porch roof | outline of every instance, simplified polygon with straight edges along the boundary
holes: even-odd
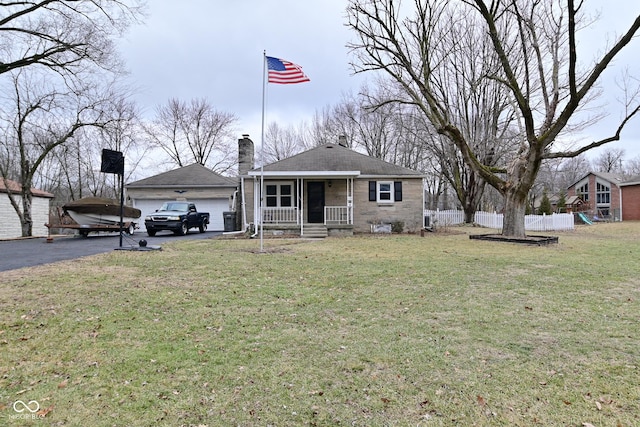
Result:
[[[324,144],[293,156],[264,166],[264,176],[293,177],[362,177],[366,176],[375,177],[404,177],[419,178],[424,175],[419,172],[390,163],[355,151],[337,144]],[[262,172],[260,168],[256,168],[247,173],[251,176],[260,176]]]
[[[323,178],[327,179],[336,178],[341,178],[356,177],[360,175],[360,171],[269,171],[265,170],[262,176],[266,177],[293,178]],[[261,176],[262,174],[261,170],[253,170],[248,173],[249,176]]]

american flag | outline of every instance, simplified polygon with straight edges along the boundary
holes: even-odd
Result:
[[[269,83],[284,84],[293,84],[311,81],[303,72],[300,66],[284,60],[267,56],[268,80]]]

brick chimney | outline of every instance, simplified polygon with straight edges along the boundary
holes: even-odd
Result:
[[[242,177],[246,177],[250,170],[254,169],[254,144],[247,134],[243,134],[242,138],[238,139],[238,170],[239,178],[238,192],[242,191],[240,183]],[[244,224],[246,217],[245,209],[248,208],[242,204],[245,202],[241,193],[236,199],[236,203],[234,209],[236,213],[235,223],[235,230],[243,230]]]
[[[238,140],[238,171],[240,176],[245,176],[248,172],[254,168],[254,142],[250,139],[248,134],[243,134],[241,139]]]

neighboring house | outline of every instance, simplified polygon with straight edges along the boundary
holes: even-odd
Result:
[[[4,183],[4,179],[0,178],[0,219],[0,239],[5,238],[14,238],[22,236],[21,224],[19,217],[11,203],[8,194],[10,190],[22,210],[21,185],[15,181],[7,180],[7,187]],[[33,195],[32,204],[32,236],[48,236],[48,230],[45,224],[49,222],[50,201],[54,196],[53,194],[33,188],[31,190]]]
[[[622,196],[622,220],[640,220],[640,175],[626,180],[620,184]]]
[[[568,188],[568,196],[578,196],[583,202],[580,210],[584,212],[591,218],[617,221],[623,220],[640,219],[640,194],[636,187],[640,185],[640,177],[636,177],[635,183],[621,174],[594,172],[590,172]]]
[[[423,174],[359,153],[339,144],[326,144],[260,168],[253,168],[253,142],[245,134],[239,142],[239,169],[242,197],[242,222],[245,228],[252,224],[257,228],[260,224],[260,195],[261,181],[264,180],[264,204],[262,218],[262,229],[272,233],[288,233],[306,236],[315,236],[345,234],[349,235],[355,232],[371,232],[374,226],[402,223],[404,231],[419,230],[423,225],[423,214],[424,198]]]
[[[213,230],[224,230],[223,211],[229,211],[237,189],[237,180],[223,176],[199,164],[194,164],[163,173],[130,183],[126,185],[127,197],[131,202],[132,206],[143,211],[139,226],[144,230],[144,217],[160,208],[164,202],[174,200],[187,200],[194,203],[199,211],[210,213],[210,223],[208,229]]]

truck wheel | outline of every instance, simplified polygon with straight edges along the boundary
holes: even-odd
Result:
[[[134,235],[135,231],[135,226],[132,222],[131,225],[130,223],[127,230],[127,234],[132,235]]]
[[[201,233],[204,233],[207,229],[207,223],[208,222],[204,221],[200,224],[199,228],[199,232]]]
[[[180,227],[177,231],[177,234],[180,235],[186,235],[188,231],[188,227],[187,222],[182,222]]]
[[[156,231],[154,230],[148,230],[147,232],[148,236],[153,237],[156,235]]]

